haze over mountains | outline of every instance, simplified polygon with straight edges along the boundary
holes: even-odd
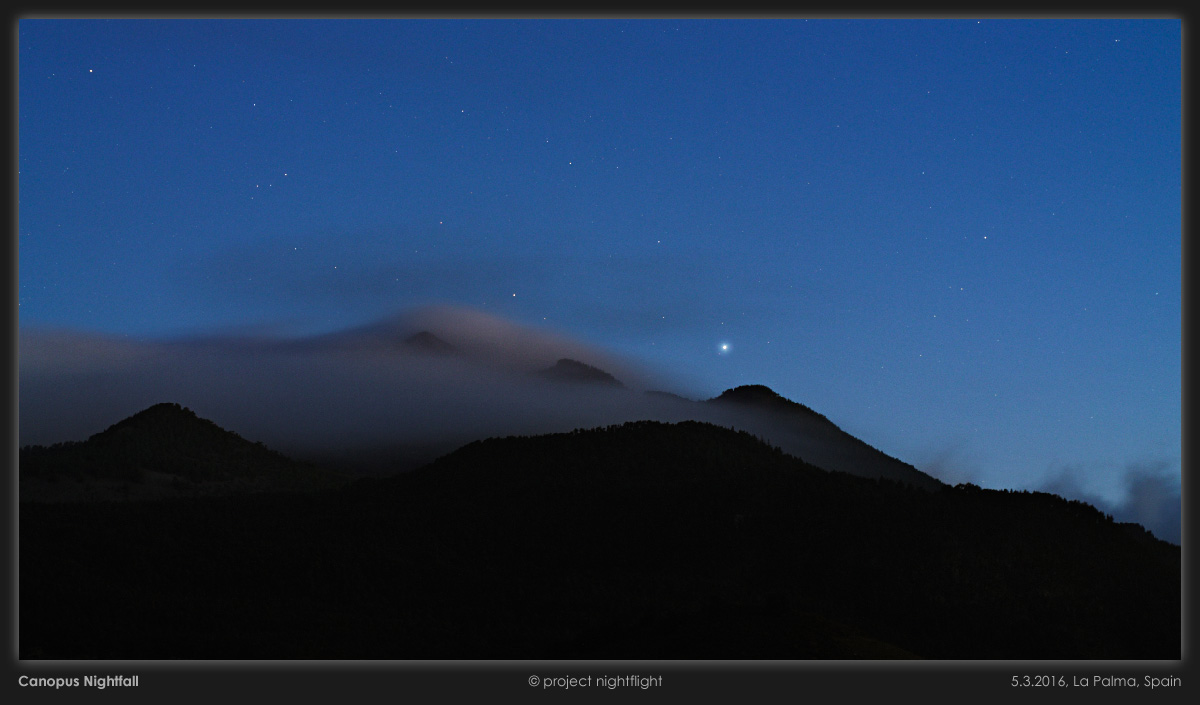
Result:
[[[295,458],[325,462],[335,460],[346,468],[378,474],[414,468],[477,438],[562,432],[641,420],[672,422],[698,420],[748,431],[791,454],[830,469],[869,468],[868,474],[932,481],[915,468],[843,432],[833,422],[764,388],[706,401],[671,378],[588,345],[473,311],[435,306],[348,330],[315,336],[217,336],[167,341],[139,341],[64,331],[20,331],[20,445],[79,441],[151,405],[166,401],[187,406],[201,416]],[[1141,496],[1138,506],[1169,506],[1170,497]],[[1106,506],[1105,510],[1129,519],[1133,508]]]
[[[470,311],[439,309],[423,311],[332,334],[294,338],[233,336],[167,341],[135,341],[61,331],[22,331],[20,367],[20,444],[44,444],[84,438],[118,420],[160,401],[176,401],[225,426],[288,453],[355,450],[400,443],[465,442],[481,436],[561,430],[626,420],[642,405],[638,394],[615,394],[608,388],[556,384],[535,374],[566,358],[603,370],[632,387],[645,387],[648,375],[637,367],[586,346]]]
[[[479,437],[558,432],[637,420],[679,421],[700,420],[745,429],[818,466],[863,475],[903,479],[930,487],[938,484],[928,476],[846,434],[826,418],[761,386],[742,387],[703,403],[658,390],[632,389],[604,368],[565,356],[543,367],[547,356],[569,353],[620,369],[644,385],[649,380],[629,365],[590,350],[474,315],[452,318],[438,329],[455,344],[428,330],[408,333],[409,323],[395,319],[337,334],[296,340],[203,340],[138,347],[130,345],[132,363],[94,374],[94,383],[110,386],[100,398],[113,396],[119,383],[130,386],[121,393],[129,395],[138,387],[180,397],[226,424],[291,454],[382,472],[408,469]],[[288,388],[268,389],[263,384],[286,370],[293,379]],[[168,366],[178,370],[207,370],[167,379],[154,375]],[[32,377],[27,398],[34,408],[42,397]],[[32,410],[22,419],[35,428],[38,422]],[[221,370],[215,364],[233,361],[231,369]],[[485,329],[488,335],[469,335],[478,328]]]
[[[949,486],[845,432],[823,414],[761,385],[742,385],[705,401],[626,385],[586,349],[553,349],[522,357],[520,330],[500,355],[442,330],[408,330],[392,322],[339,335],[291,340],[228,339],[149,344],[57,340],[59,361],[79,363],[60,387],[45,355],[24,371],[41,392],[100,393],[173,393],[205,401],[232,419],[242,399],[298,450],[326,465],[292,461],[238,426],[220,424],[176,403],[155,403],[85,439],[21,448],[21,658],[726,659],[1176,659],[1180,641],[1180,549],[1083,503],[1045,494]],[[444,436],[420,446],[413,428],[440,411]],[[481,407],[493,410],[454,427],[447,420]],[[296,420],[312,424],[308,446],[298,442]]]

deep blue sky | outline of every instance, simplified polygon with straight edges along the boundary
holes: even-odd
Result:
[[[23,20],[19,26],[19,324],[154,338],[242,330],[297,334],[345,328],[422,304],[450,303],[568,335],[680,374],[697,395],[713,396],[737,384],[760,383],[814,408],[880,449],[947,478],[997,487],[1073,486],[1080,492],[1119,498],[1129,469],[1179,482],[1181,445],[1181,25],[1178,20],[962,20],[367,21]]]

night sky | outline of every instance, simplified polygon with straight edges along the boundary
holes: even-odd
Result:
[[[997,488],[1046,489],[1115,506],[1179,507],[1181,460],[1181,30],[1180,20],[971,20],[22,20],[19,25],[19,320],[21,331],[72,331],[138,341],[241,334],[299,336],[339,331],[436,304],[474,312],[571,339],[672,376],[680,393],[703,399],[740,384],[763,384],[814,409],[872,445],[944,480]]]

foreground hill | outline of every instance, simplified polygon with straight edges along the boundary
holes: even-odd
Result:
[[[20,521],[20,658],[47,658],[720,659],[907,658],[961,659],[1178,659],[1180,655],[1180,550],[1131,525],[1120,525],[1087,505],[1044,494],[997,492],[966,486],[925,491],[904,483],[822,471],[744,433],[706,424],[642,422],[572,433],[486,440],[470,444],[418,471],[321,493],[248,495],[154,502],[22,505]]]
[[[339,474],[304,463],[296,462],[258,443],[250,442],[177,404],[161,403],[150,407],[82,441],[21,448],[19,452],[20,494],[21,501],[69,501],[122,499],[156,499],[175,496],[286,489],[314,489],[344,482]]]

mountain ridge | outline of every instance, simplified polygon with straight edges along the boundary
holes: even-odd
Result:
[[[782,396],[766,385],[753,384],[735,387],[726,390],[716,397],[707,400],[708,403],[721,404],[736,404],[770,409],[784,413],[803,414],[825,421],[833,425],[828,418],[805,405]]]
[[[251,442],[176,403],[164,402],[153,405],[115,423],[82,441],[69,441],[48,446],[31,445],[19,449],[20,495],[22,501],[70,501],[124,499],[157,499],[165,497],[233,492],[327,487],[345,481],[339,474],[291,459],[259,443]]]
[[[776,429],[769,437],[788,447],[789,452],[826,470],[834,470],[864,477],[883,477],[908,483],[926,490],[935,490],[943,487],[944,483],[913,466],[882,451],[843,430],[825,416],[805,405],[786,398],[764,385],[743,385],[726,390],[716,397],[697,403],[716,408],[747,410]]]
[[[707,423],[641,421],[564,433],[484,439],[469,444],[416,471],[354,483],[322,493],[267,493],[148,502],[24,506],[21,517],[21,658],[43,658],[764,659],[879,658],[985,659],[1176,659],[1180,657],[1181,550],[1084,505],[1051,495],[984,490],[967,485],[927,492],[902,482],[825,471],[743,432]]]
[[[540,377],[554,381],[564,382],[607,385],[617,388],[625,389],[625,385],[608,372],[594,366],[569,358],[560,358],[553,366],[540,370],[534,374]]]
[[[423,353],[439,355],[451,355],[460,353],[458,348],[428,331],[422,330],[404,339],[403,344],[408,349]]]

